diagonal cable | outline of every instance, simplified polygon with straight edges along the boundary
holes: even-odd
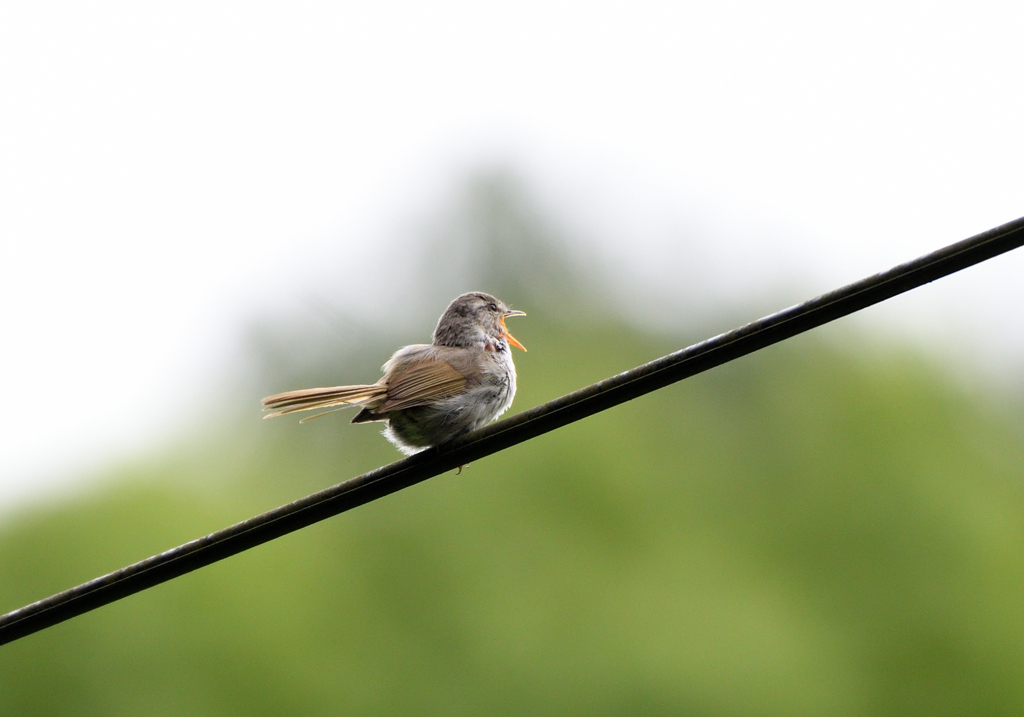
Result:
[[[1024,245],[1024,217],[709,339],[495,423],[442,446],[435,447],[357,477],[0,616],[0,644],[4,644],[259,545],[535,437],[748,354]]]

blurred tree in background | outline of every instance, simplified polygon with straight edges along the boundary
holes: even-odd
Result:
[[[986,399],[966,394],[914,353],[890,349],[842,350],[811,336],[793,340],[484,460],[180,579],[0,648],[0,715],[267,715],[300,714],[994,715],[1024,712],[1024,455],[1020,426]],[[399,457],[374,429],[334,417],[304,425],[259,421],[258,397],[297,386],[376,380],[378,366],[400,344],[425,340],[446,302],[465,289],[487,289],[530,315],[514,331],[531,352],[516,355],[521,387],[513,410],[521,410],[690,343],[642,333],[603,302],[599,278],[573,264],[553,223],[510,178],[497,173],[471,184],[461,204],[448,211],[414,258],[432,280],[391,293],[388,301],[417,315],[419,333],[387,331],[340,318],[334,334],[274,324],[258,328],[251,344],[261,367],[257,387],[202,434],[115,469],[87,496],[24,510],[0,526],[0,611],[7,611]]]

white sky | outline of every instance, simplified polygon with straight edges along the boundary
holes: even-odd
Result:
[[[73,478],[106,458],[158,440],[218,370],[242,320],[290,302],[327,259],[372,257],[375,241],[424,207],[480,161],[513,161],[558,206],[602,234],[601,254],[639,276],[672,282],[672,256],[702,256],[707,263],[690,273],[718,277],[728,292],[751,295],[802,282],[789,303],[862,277],[1024,214],[1024,4],[1018,2],[706,3],[409,3],[97,2],[5,2],[0,11],[0,384],[7,400],[0,422],[0,508]],[[1006,366],[1023,364],[1024,257],[1010,255],[876,313],[882,323],[943,341],[977,340]],[[704,246],[681,253],[673,227],[700,220]]]

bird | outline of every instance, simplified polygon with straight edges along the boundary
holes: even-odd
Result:
[[[414,344],[398,349],[382,367],[383,375],[376,383],[295,390],[262,398],[266,418],[319,409],[328,409],[299,421],[304,422],[350,407],[360,408],[351,423],[382,421],[387,423],[383,435],[402,452],[409,455],[452,440],[493,421],[511,406],[516,390],[516,372],[509,346],[525,351],[525,347],[508,332],[505,322],[507,318],[527,315],[522,311],[512,309],[490,294],[473,290],[452,300],[441,316],[434,331],[431,344]]]

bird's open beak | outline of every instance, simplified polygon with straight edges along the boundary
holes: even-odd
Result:
[[[501,319],[501,325],[504,333],[504,337],[507,339],[508,343],[524,351],[527,351],[524,346],[509,333],[505,324],[505,319],[509,317],[520,316],[526,316],[525,312],[517,310],[507,310]]]

